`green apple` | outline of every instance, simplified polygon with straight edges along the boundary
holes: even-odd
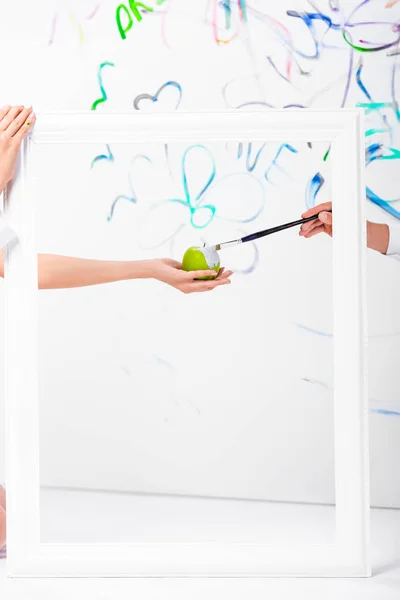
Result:
[[[212,247],[198,247],[194,246],[185,251],[182,261],[182,267],[185,271],[210,270],[214,270],[216,274],[215,276],[210,276],[198,279],[214,279],[218,273],[220,268],[220,259],[217,251]]]

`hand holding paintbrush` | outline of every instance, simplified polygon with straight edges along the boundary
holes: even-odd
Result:
[[[240,244],[258,239],[296,226],[301,226],[310,222],[317,221],[319,217],[320,211],[319,212],[303,217],[302,219],[291,222],[260,231],[252,234],[249,234],[241,238],[234,240],[217,244],[210,247],[218,251],[231,246]],[[326,212],[331,212],[328,208]],[[313,211],[316,209],[312,209]]]
[[[332,202],[326,202],[310,209],[301,215],[303,218],[314,217],[318,218],[311,220],[301,227],[299,235],[308,239],[319,233],[325,233],[332,237],[333,226],[332,217]]]

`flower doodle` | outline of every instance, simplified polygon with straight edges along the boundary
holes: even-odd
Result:
[[[138,220],[138,228],[139,244],[143,249],[152,250],[168,245],[172,254],[177,256],[182,247],[192,245],[194,236],[203,241],[206,235],[209,241],[223,230],[224,234],[236,238],[243,236],[243,226],[257,219],[264,209],[265,203],[265,196],[263,184],[253,175],[247,172],[234,172],[217,176],[216,160],[210,150],[203,145],[195,144],[185,149],[181,157],[181,173],[182,197],[165,198],[152,204]],[[239,266],[235,271],[245,273],[253,271],[258,259],[258,253],[255,245],[248,244],[248,248],[243,253],[246,257],[246,264]],[[109,217],[112,221],[113,210]],[[140,202],[145,202],[144,197]]]

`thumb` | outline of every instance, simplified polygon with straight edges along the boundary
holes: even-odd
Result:
[[[327,212],[323,212],[319,214],[319,219],[321,222],[325,224],[330,225],[332,224],[332,214]]]

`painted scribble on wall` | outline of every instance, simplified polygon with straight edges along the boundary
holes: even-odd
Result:
[[[253,108],[302,108],[318,106],[340,107],[357,106],[366,109],[366,156],[367,174],[374,163],[399,160],[400,151],[397,147],[400,116],[396,94],[400,32],[400,6],[395,2],[384,3],[379,0],[364,0],[360,2],[321,2],[321,8],[314,3],[304,2],[302,10],[290,8],[288,1],[277,7],[274,3],[255,0],[211,0],[203,4],[203,11],[187,8],[185,12],[208,32],[216,45],[221,47],[221,53],[227,45],[238,44],[249,56],[253,71],[244,79],[221,81],[221,93],[228,108],[246,109]],[[184,10],[181,2],[178,7],[175,0],[157,0],[152,5],[139,2],[129,2],[129,6],[117,5],[117,20],[122,40],[135,23],[141,22],[144,14],[156,13],[160,23],[160,35],[166,48],[173,48],[173,41],[168,40],[169,21],[177,19]],[[167,90],[176,92],[174,101],[167,107],[168,111],[181,109],[185,83],[171,80],[161,83],[154,93],[144,90],[133,99],[134,110],[145,109],[145,103],[156,103]],[[398,196],[390,197],[378,187],[368,185],[366,192],[368,200],[399,219]],[[387,77],[377,89],[369,83],[365,68],[378,54],[385,63]],[[310,179],[305,200],[307,208],[317,202],[317,194],[325,182],[321,173],[316,172]],[[103,69],[107,66],[119,66],[105,60],[100,65],[97,75],[101,96],[90,105],[94,110],[107,101]],[[250,144],[246,150],[239,146],[238,159],[244,152],[249,171],[253,170],[262,153],[261,147],[252,159],[252,148]],[[237,93],[238,88],[249,87],[252,80],[258,96],[249,97],[242,103]],[[326,83],[325,62],[328,68],[332,60],[340,62],[340,73]],[[280,104],[270,92],[271,86],[279,90]],[[278,164],[275,160],[264,172],[268,181],[269,170]],[[279,150],[276,161],[282,151],[298,151],[287,146]],[[121,13],[129,15],[128,21],[122,26]],[[99,7],[97,3],[88,17],[94,17]],[[195,99],[189,96],[186,101],[189,109]],[[327,160],[329,148],[321,158]],[[318,79],[323,79],[323,86],[319,88]]]

